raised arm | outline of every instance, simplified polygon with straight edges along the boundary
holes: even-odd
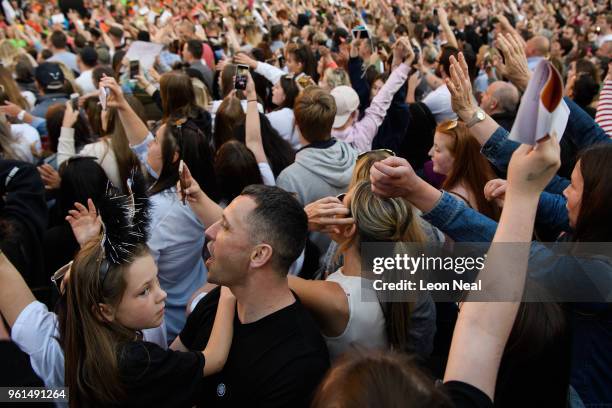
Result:
[[[227,287],[222,287],[216,315],[211,334],[205,349],[201,352],[205,355],[205,362],[203,375],[206,376],[219,372],[225,364],[232,344],[234,315],[236,306],[236,299]]]
[[[246,145],[253,153],[257,163],[269,163],[265,153],[262,142],[260,122],[257,95],[254,82],[250,73],[247,73],[247,85],[246,90],[247,106],[245,140]]]
[[[514,154],[509,167],[509,178],[505,204],[493,242],[501,244],[497,246],[493,245],[488,252],[484,268],[479,277],[483,279],[483,287],[499,291],[518,300],[522,297],[526,277],[531,237],[533,232],[533,225],[540,194],[560,166],[559,146],[555,138],[548,138],[533,147],[523,144]],[[445,374],[444,381],[463,381],[481,390],[493,400],[497,375],[507,340],[515,320],[520,301],[510,302],[470,302],[470,295],[463,304],[455,327]],[[516,243],[507,246],[501,243]]]
[[[67,101],[65,110],[57,148],[57,162],[58,166],[71,157],[77,154],[74,143],[74,135],[75,131],[74,126],[78,118],[79,112],[73,110],[71,101]]]
[[[35,301],[35,298],[21,275],[16,269],[9,259],[0,250],[0,313],[6,320],[11,328],[20,314],[29,304]]]
[[[119,86],[114,78],[104,76],[100,81],[100,86],[109,89],[110,94],[107,100],[107,106],[117,108],[118,113],[130,146],[134,146],[142,143],[150,132],[146,125],[135,112],[128,103],[124,96],[120,86]]]
[[[448,16],[446,11],[443,7],[439,7],[437,10],[438,17],[440,24],[445,36],[448,45],[453,47],[459,50],[459,45],[451,27],[448,21]]]
[[[247,65],[257,73],[263,76],[270,82],[274,85],[279,81],[282,76],[287,75],[284,71],[272,65],[268,64],[264,62],[259,62],[254,59],[250,57],[245,53],[240,52],[234,58],[234,62],[241,64]]]
[[[183,175],[185,183],[188,187],[181,193],[180,182],[177,183],[177,190],[182,199],[182,193],[186,196],[186,200],[189,204],[193,212],[203,225],[210,226],[222,218],[223,209],[218,204],[208,197],[204,191],[203,192],[196,180],[192,176],[186,164],[183,164]]]

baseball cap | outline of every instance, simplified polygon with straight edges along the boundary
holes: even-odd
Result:
[[[64,86],[64,75],[60,68],[59,64],[51,62],[45,62],[40,64],[36,67],[35,74],[35,78],[44,89],[49,90],[61,90]]]
[[[351,114],[358,109],[360,104],[359,97],[355,90],[351,86],[340,85],[331,90],[331,94],[335,99],[337,111],[332,127],[337,128],[342,127],[348,120]]]

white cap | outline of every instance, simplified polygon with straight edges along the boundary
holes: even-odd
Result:
[[[359,97],[355,90],[349,86],[342,85],[334,88],[331,93],[335,100],[337,112],[333,124],[332,128],[339,128],[346,124],[351,114],[357,110],[360,104]]]

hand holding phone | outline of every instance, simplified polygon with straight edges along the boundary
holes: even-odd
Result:
[[[249,66],[247,65],[242,64],[238,64],[236,70],[235,81],[234,88],[237,90],[245,90],[247,85],[247,74],[249,70]]]
[[[140,68],[139,61],[137,60],[131,60],[129,63],[129,79],[133,79],[140,74]]]
[[[109,89],[105,87],[101,86],[99,89],[99,96],[100,104],[102,108],[103,111],[107,110],[107,101],[109,94]]]

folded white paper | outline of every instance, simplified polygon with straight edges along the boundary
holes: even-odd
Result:
[[[560,140],[567,125],[570,112],[569,108],[563,99],[564,88],[561,76],[551,63],[543,59],[537,66],[529,82],[526,90],[521,100],[516,118],[508,139],[521,143],[532,145],[547,135],[555,135]]]
[[[134,41],[130,46],[126,54],[127,59],[131,61],[138,60],[145,71],[152,67],[155,63],[155,59],[160,53],[163,48],[163,44],[151,43],[153,42]]]

